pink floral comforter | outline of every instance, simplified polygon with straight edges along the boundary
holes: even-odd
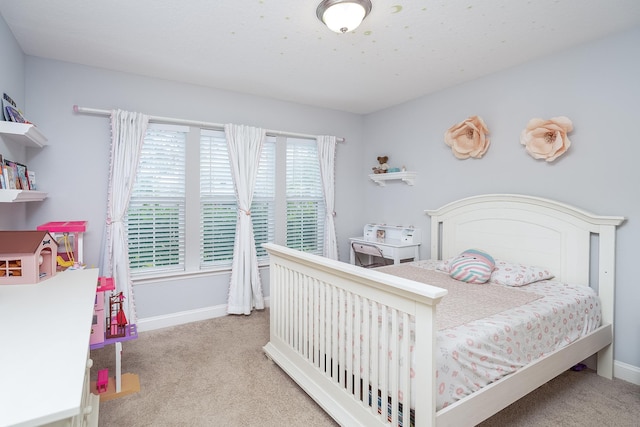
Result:
[[[598,328],[601,323],[601,307],[599,298],[593,289],[582,285],[571,285],[552,280],[542,280],[516,289],[537,294],[538,298],[515,308],[511,308],[493,315],[457,326],[443,329],[438,332],[436,340],[437,378],[437,409],[441,409],[545,355],[567,345]],[[432,262],[421,261],[412,265],[430,269],[436,268]],[[413,367],[418,362],[411,356]],[[415,401],[410,405],[415,408]]]
[[[574,341],[598,328],[601,323],[601,308],[599,299],[594,290],[586,286],[565,284],[552,280],[543,280],[517,289],[544,296],[517,308],[507,310],[484,319],[472,321],[464,325],[442,330],[437,334],[437,409],[443,408],[537,359]]]

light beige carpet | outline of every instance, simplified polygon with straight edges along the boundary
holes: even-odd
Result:
[[[269,329],[268,310],[246,316],[230,316],[141,333],[138,339],[123,343],[122,371],[139,375],[141,391],[137,393],[101,403],[99,422],[100,427],[171,426],[303,426],[308,427],[337,425],[282,370],[263,355],[262,346],[268,341]],[[481,426],[640,426],[640,387],[620,380],[608,381],[589,371],[576,372],[568,371],[484,422]],[[94,363],[92,374],[94,381],[99,369],[108,368],[112,377],[115,370],[115,349],[112,345],[90,352]]]

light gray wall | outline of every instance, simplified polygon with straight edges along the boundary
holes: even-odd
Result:
[[[581,207],[596,214],[625,216],[627,220],[617,231],[616,339],[615,359],[636,366],[640,366],[639,312],[640,288],[637,283],[637,247],[640,240],[640,173],[637,165],[640,154],[636,128],[640,115],[640,28],[462,85],[365,117],[365,157],[368,162],[361,176],[368,174],[378,155],[389,154],[391,166],[404,166],[418,173],[415,187],[396,182],[380,188],[368,181],[364,187],[366,197],[364,222],[380,222],[417,225],[422,228],[425,242],[429,241],[429,220],[423,212],[460,198],[485,193],[521,193],[551,198]],[[519,142],[520,133],[530,119],[536,117],[547,119],[564,114],[573,121],[574,130],[570,135],[572,145],[566,154],[551,164],[531,158]],[[444,142],[443,135],[450,126],[472,115],[481,115],[490,130],[491,146],[483,159],[457,160]],[[428,246],[421,247],[421,258],[430,257]]]
[[[300,105],[168,81],[148,78],[33,57],[26,57],[26,97],[32,119],[48,138],[49,145],[29,157],[28,166],[37,172],[40,189],[49,193],[45,202],[29,205],[27,223],[31,228],[48,221],[88,220],[88,229],[85,235],[85,264],[98,266],[99,262],[106,205],[110,138],[108,117],[75,114],[72,110],[73,105],[108,110],[117,108],[159,116],[223,123],[235,123],[309,134],[329,134],[345,137],[347,142],[338,144],[336,164],[337,193],[336,198],[337,215],[336,222],[341,259],[348,260],[346,238],[359,228],[363,214],[361,188],[348,184],[359,178],[362,167],[362,116]],[[218,274],[136,285],[135,294],[138,318],[144,318],[226,304],[229,274]],[[268,295],[268,283],[265,279],[265,290]]]
[[[16,103],[28,119],[29,113],[25,108],[25,67],[24,56],[13,35],[4,20],[0,16],[0,56],[3,65],[0,74],[0,94],[7,93]],[[0,204],[0,230],[26,229],[26,206],[20,202],[11,204]],[[12,142],[6,141],[0,135],[0,153],[7,159],[22,162],[26,161],[26,148]]]

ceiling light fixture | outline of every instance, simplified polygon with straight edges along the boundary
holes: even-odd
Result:
[[[372,8],[372,4],[370,0],[324,0],[318,5],[316,13],[318,19],[324,23],[331,30],[338,33],[346,33],[354,30],[359,26],[362,21],[370,12]]]

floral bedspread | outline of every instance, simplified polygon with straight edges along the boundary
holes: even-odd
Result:
[[[437,409],[443,408],[539,358],[571,343],[598,328],[601,323],[601,307],[599,298],[593,289],[586,286],[565,284],[552,280],[545,280],[524,286],[518,289],[544,296],[543,297],[516,308],[493,315],[485,319],[473,321],[467,324],[440,331],[437,335]]]
[[[436,337],[437,389],[437,409],[443,408],[547,354],[571,343],[598,328],[601,323],[601,307],[599,298],[593,289],[583,285],[566,284],[553,280],[544,280],[517,288],[518,290],[533,293],[541,297],[522,305],[476,320],[457,326],[440,330]],[[413,264],[424,268],[433,269],[434,265],[423,262]],[[412,352],[412,367],[417,363]],[[410,407],[415,408],[413,400]]]

